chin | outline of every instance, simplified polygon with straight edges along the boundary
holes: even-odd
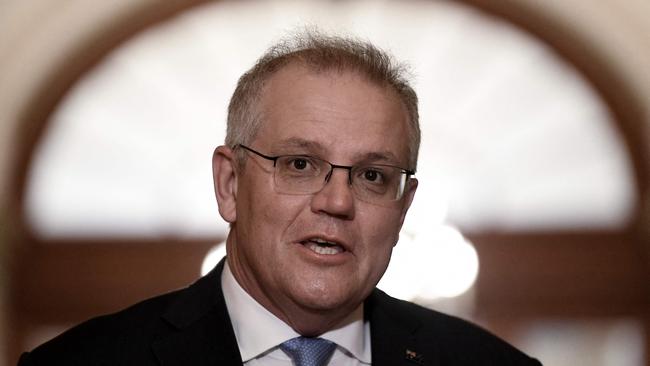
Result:
[[[354,308],[362,302],[365,296],[361,296],[360,289],[356,291],[347,290],[343,290],[337,285],[335,289],[324,287],[313,288],[295,295],[295,298],[300,305],[312,311],[320,312],[339,311],[350,308]]]

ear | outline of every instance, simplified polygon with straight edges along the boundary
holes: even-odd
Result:
[[[403,205],[401,209],[400,222],[400,230],[402,226],[405,219],[406,214],[412,203],[418,184],[418,180],[415,178],[410,178],[407,183],[404,194],[403,199]]]
[[[237,176],[237,170],[234,152],[229,148],[225,146],[219,146],[214,151],[212,160],[213,176],[213,180],[215,192],[220,214],[224,220],[232,224],[236,221]]]

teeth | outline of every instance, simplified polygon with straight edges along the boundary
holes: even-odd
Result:
[[[327,241],[319,238],[315,238],[309,240],[305,243],[307,248],[319,254],[326,255],[332,255],[340,253],[343,251],[343,248],[336,243]]]
[[[332,245],[338,245],[335,243],[326,241],[322,239],[318,238],[315,238],[310,240],[319,244]]]
[[[332,255],[340,253],[342,251],[340,247],[339,246],[325,247],[320,245],[313,242],[307,242],[307,247],[311,250],[319,254],[328,255]]]

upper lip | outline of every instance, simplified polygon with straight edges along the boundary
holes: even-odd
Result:
[[[332,243],[334,243],[340,246],[346,251],[351,251],[351,247],[346,241],[339,237],[335,236],[330,236],[322,234],[310,234],[302,237],[298,242],[304,242],[309,240],[318,239],[326,241]]]

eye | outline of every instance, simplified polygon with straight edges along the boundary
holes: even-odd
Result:
[[[279,159],[279,166],[282,171],[288,174],[299,175],[303,176],[306,175],[313,175],[319,173],[319,165],[317,160],[308,156],[284,156]]]
[[[307,169],[308,164],[307,160],[303,158],[296,158],[291,161],[291,163],[292,167],[297,170],[304,170],[306,167]]]
[[[361,170],[358,175],[362,180],[362,181],[366,183],[377,184],[384,184],[386,180],[386,177],[383,171],[375,167],[366,167]]]
[[[364,179],[368,181],[373,182],[379,179],[379,173],[376,171],[370,170],[368,170],[364,172]]]

